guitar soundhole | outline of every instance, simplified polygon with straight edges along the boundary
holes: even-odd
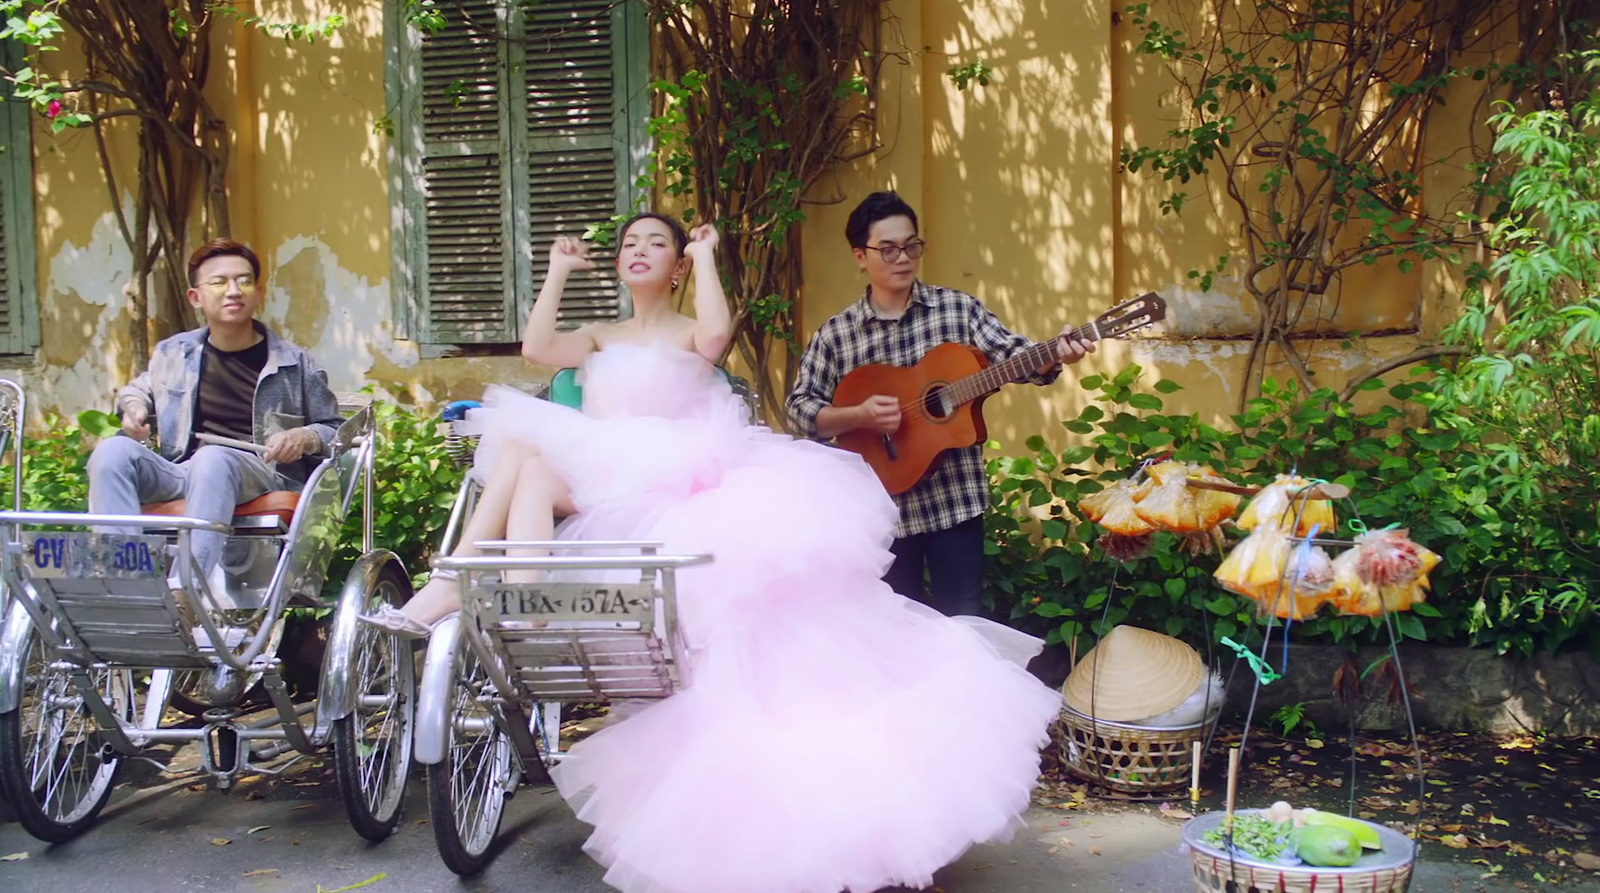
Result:
[[[950,415],[944,396],[945,388],[941,386],[936,386],[926,391],[923,397],[923,406],[926,416],[932,419],[943,420]]]

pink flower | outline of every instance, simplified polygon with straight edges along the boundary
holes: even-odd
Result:
[[[58,100],[52,100],[49,104],[46,113],[49,118],[55,118],[63,111],[63,104]]]

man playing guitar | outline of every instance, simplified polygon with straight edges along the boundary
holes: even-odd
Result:
[[[915,211],[893,192],[874,192],[851,212],[845,232],[855,258],[870,283],[861,299],[826,321],[814,334],[803,357],[786,409],[797,433],[823,440],[860,429],[890,436],[903,424],[899,399],[877,393],[852,406],[832,406],[835,389],[846,374],[866,364],[913,366],[940,343],[961,343],[980,349],[993,362],[1001,362],[1033,346],[1030,340],[1007,329],[977,298],[963,292],[921,283],[916,276],[926,243],[920,239]],[[979,444],[944,452],[923,479],[894,497],[900,511],[892,551],[895,557],[885,579],[896,592],[952,615],[976,615],[980,612],[983,560],[983,513],[989,505],[989,485]],[[1060,333],[1060,361],[1071,364],[1095,349],[1068,324]],[[1062,370],[1058,362],[1037,370],[1029,379],[1040,385],[1052,383]]]

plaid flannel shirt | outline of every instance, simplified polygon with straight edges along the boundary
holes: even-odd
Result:
[[[819,411],[829,406],[840,378],[861,365],[882,364],[904,367],[916,364],[932,347],[952,342],[970,345],[984,352],[992,362],[1000,362],[1028,348],[1034,342],[1007,329],[977,298],[961,291],[915,282],[905,314],[896,319],[882,316],[870,301],[870,288],[862,298],[827,321],[816,331],[802,358],[794,388],[787,400],[787,412],[797,432],[818,440],[816,421]],[[944,452],[935,462],[929,474],[907,491],[894,497],[901,512],[894,534],[899,537],[949,529],[984,512],[989,504],[989,484],[982,458],[982,444]],[[1034,383],[1047,384],[1059,377],[1059,368],[1049,374],[1029,376]]]

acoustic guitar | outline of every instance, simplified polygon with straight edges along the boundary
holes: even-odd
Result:
[[[891,494],[903,493],[920,481],[943,451],[972,445],[988,439],[981,411],[983,400],[1006,384],[1023,380],[1040,368],[1056,363],[1062,355],[1060,337],[1037,343],[1005,361],[991,365],[985,353],[966,344],[946,343],[931,349],[915,366],[899,367],[879,363],[859,367],[844,376],[833,393],[834,407],[854,407],[875,394],[896,397],[902,409],[901,425],[891,436],[863,429],[837,435],[837,444],[863,456]],[[1112,308],[1075,331],[1080,339],[1091,342],[1127,334],[1166,318],[1166,304],[1159,295],[1150,292]]]

